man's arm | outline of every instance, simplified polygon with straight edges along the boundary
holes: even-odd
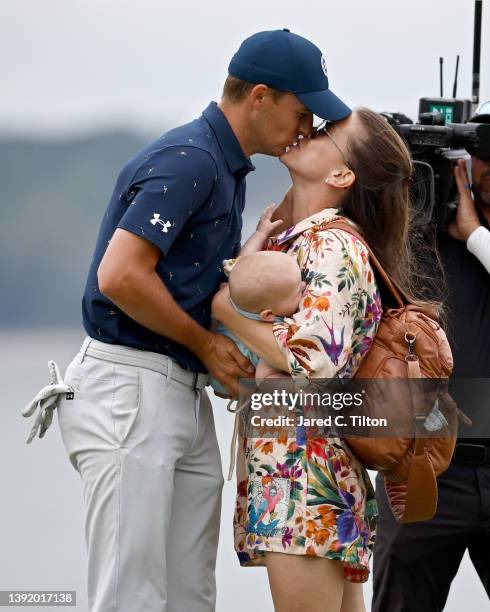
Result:
[[[490,232],[481,225],[471,193],[468,178],[464,161],[459,160],[455,166],[454,173],[459,195],[459,201],[456,213],[456,217],[450,225],[448,230],[450,235],[454,238],[466,242],[468,250],[475,255],[490,274]]]
[[[237,377],[249,377],[253,370],[249,362],[236,347],[232,341],[220,334],[216,334],[203,328],[181,309],[175,301],[156,272],[155,268],[162,254],[158,248],[148,241],[119,227],[115,232],[98,269],[98,279],[100,291],[130,317],[146,328],[181,344],[198,356],[212,376],[216,378],[235,395],[239,395]]]
[[[458,161],[454,168],[454,173],[456,185],[458,189],[459,200],[456,212],[456,217],[450,225],[448,229],[449,234],[454,238],[466,242],[471,234],[481,225],[471,193],[470,184],[463,159]]]
[[[490,275],[490,232],[482,226],[480,226],[471,233],[467,241],[467,249],[480,261]]]

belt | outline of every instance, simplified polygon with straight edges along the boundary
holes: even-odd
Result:
[[[83,361],[84,354],[99,359],[119,363],[125,365],[131,365],[148,369],[158,372],[165,376],[182,383],[198,391],[204,388],[208,383],[208,375],[184,369],[171,358],[165,355],[119,345],[115,345],[106,343],[87,337],[84,342],[80,351],[80,360]]]
[[[161,354],[139,350],[120,345],[112,345],[87,337],[84,342],[77,356],[78,361],[81,365],[86,355],[105,361],[149,369],[160,373],[169,379],[182,383],[195,391],[196,407],[200,400],[200,392],[208,383],[208,375],[184,369],[169,357]],[[57,364],[53,361],[49,361],[48,366],[50,374],[49,384],[42,388],[22,411],[23,416],[30,417],[36,413],[33,425],[27,439],[28,445],[37,434],[42,439],[52,422],[53,414],[58,405],[60,398],[69,394],[73,397],[73,389],[64,382]]]
[[[457,443],[455,449],[452,460],[453,463],[473,465],[490,465],[490,447],[479,444]]]

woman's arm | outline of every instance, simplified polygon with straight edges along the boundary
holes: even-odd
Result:
[[[236,312],[230,304],[228,287],[224,284],[213,300],[213,314],[253,351],[275,367],[289,373],[294,377],[319,378],[332,378],[350,361],[350,369],[355,372],[364,354],[369,350],[381,316],[380,304],[375,281],[365,248],[349,234],[340,230],[327,230],[315,234],[315,248],[308,250],[309,254],[303,270],[310,282],[302,298],[299,311],[282,322],[271,324],[249,320]]]
[[[280,349],[273,333],[271,324],[264,322],[251,320],[241,315],[232,307],[229,297],[229,289],[227,284],[223,284],[221,288],[213,299],[212,308],[213,315],[221,322],[252,350],[271,365],[285,372],[289,371],[287,359]]]
[[[331,379],[345,368],[345,375],[351,375],[357,368],[364,354],[368,351],[381,316],[381,309],[375,281],[365,248],[349,234],[341,230],[327,230],[306,235],[305,239],[309,244],[301,267],[308,284],[302,298],[298,312],[281,322],[273,324],[273,333],[281,350],[287,358],[290,373],[294,377],[319,378]]]

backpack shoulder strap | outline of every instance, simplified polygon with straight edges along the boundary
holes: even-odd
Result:
[[[368,252],[370,260],[376,269],[380,276],[395,299],[399,307],[404,307],[408,300],[404,300],[401,293],[395,286],[385,271],[381,264],[368,245],[360,233],[354,229],[350,223],[336,216],[332,221],[322,224],[322,228],[329,229],[340,229],[349,233],[355,237],[364,245]]]

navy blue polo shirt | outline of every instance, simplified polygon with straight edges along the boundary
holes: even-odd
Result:
[[[236,256],[240,248],[243,209],[245,202],[245,177],[254,167],[245,155],[224,114],[213,101],[198,119],[170,131],[141,151],[126,164],[119,176],[100,228],[83,298],[83,323],[88,334],[98,340],[169,355],[185,368],[200,372],[207,371],[197,357],[181,345],[142,326],[125,314],[99,291],[97,271],[108,244],[117,227],[135,234],[156,245],[162,253],[156,268],[157,273],[179,306],[203,327],[210,328],[212,298],[224,278],[222,260]]]

